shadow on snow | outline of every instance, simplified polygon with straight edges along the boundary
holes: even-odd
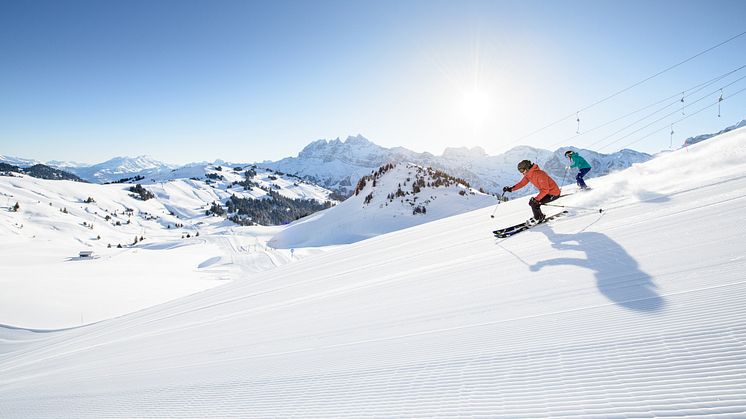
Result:
[[[530,266],[530,271],[537,271],[547,266],[568,265],[573,265],[589,269],[594,271],[599,291],[605,296],[616,304],[628,309],[644,312],[656,312],[662,310],[665,305],[665,300],[657,293],[655,284],[650,276],[639,268],[637,261],[629,255],[622,246],[602,233],[583,231],[571,234],[558,234],[548,225],[538,231],[543,232],[551,242],[553,247],[559,250],[581,251],[585,253],[586,258],[558,258],[541,261]]]

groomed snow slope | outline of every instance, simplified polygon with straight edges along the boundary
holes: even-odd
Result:
[[[594,191],[563,198],[563,205],[603,207],[606,212],[583,211],[505,240],[495,240],[488,232],[499,224],[527,218],[529,209],[524,198],[500,205],[493,221],[491,207],[366,240],[213,289],[140,312],[87,327],[43,335],[17,330],[0,355],[0,418],[185,416],[192,417],[587,417],[742,417],[746,415],[746,132],[741,129],[593,182]]]

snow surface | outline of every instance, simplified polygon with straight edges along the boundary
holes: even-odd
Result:
[[[259,188],[248,191],[229,189],[228,180],[209,186],[203,182],[186,179],[145,186],[158,198],[143,201],[133,198],[128,190],[132,185],[115,184],[103,185],[67,181],[47,180],[18,175],[13,177],[0,176],[0,286],[0,324],[35,329],[53,329],[80,326],[129,313],[223,284],[227,280],[238,279],[317,252],[313,249],[296,251],[271,249],[265,243],[283,227],[239,227],[223,218],[204,216],[210,202],[225,199],[231,195],[261,197],[267,193]],[[278,178],[275,182],[284,184],[282,192],[293,197],[323,198],[323,189],[308,185],[286,185],[287,181]],[[79,258],[79,251],[94,251],[92,259]],[[18,201],[21,211],[8,211]],[[145,239],[133,245],[135,237]],[[226,174],[227,179],[240,174]]]
[[[523,198],[346,245],[139,312],[71,330],[47,332],[0,328],[0,418],[86,417],[490,417],[635,417],[746,417],[746,192],[746,129],[740,129],[602,178],[592,179],[593,191],[575,194],[556,202],[571,208],[572,215],[506,239],[495,239],[488,231],[529,217],[530,210]],[[203,260],[208,268],[217,261],[208,253]]]

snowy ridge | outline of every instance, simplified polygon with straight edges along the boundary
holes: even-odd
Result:
[[[177,166],[167,164],[144,155],[133,158],[127,157],[116,157],[104,162],[90,166],[71,165],[63,168],[68,171],[75,174],[84,179],[93,182],[99,183],[116,182],[123,178],[139,176],[147,178],[153,177],[168,173]]]
[[[330,200],[330,191],[293,176],[251,166],[225,166],[209,164],[207,165],[195,165],[188,168],[175,169],[176,175],[168,175],[167,179],[181,179],[186,174],[183,170],[189,170],[188,174],[201,180],[205,180],[212,188],[219,191],[222,201],[232,195],[241,197],[258,199],[267,198],[269,189],[291,199],[312,199],[322,203]],[[156,179],[156,181],[162,181],[166,179]],[[250,183],[244,183],[247,179]]]
[[[6,342],[0,354],[0,416],[9,418],[80,417],[392,417],[587,418],[610,417],[682,417],[733,418],[746,416],[746,225],[742,221],[746,208],[746,130],[740,129],[590,182],[594,190],[562,198],[561,205],[591,208],[501,241],[488,233],[497,225],[527,218],[527,197],[500,204],[493,220],[491,206],[361,241],[175,301],[88,327],[30,337],[21,331],[3,330]]]
[[[712,134],[704,134],[692,137],[687,138],[684,142],[683,146],[689,146],[705,140],[709,139],[718,135],[723,134],[742,127],[746,126],[746,119],[745,119],[734,125],[728,127],[716,133]]]
[[[15,166],[25,167],[32,166],[36,164],[40,164],[41,162],[32,159],[28,159],[10,156],[0,155],[0,162],[8,164]]]
[[[376,236],[496,204],[495,197],[473,190],[463,181],[442,172],[409,163],[405,164],[387,164],[358,180],[354,195],[334,207],[299,220],[280,232],[270,241],[268,245],[279,248],[314,247],[353,243]]]

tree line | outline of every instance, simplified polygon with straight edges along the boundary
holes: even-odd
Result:
[[[285,197],[274,191],[269,191],[268,196],[261,199],[243,198],[232,195],[225,204],[225,210],[218,202],[213,202],[210,208],[205,213],[221,216],[227,215],[228,219],[240,225],[282,225],[324,209],[330,208],[332,204],[328,201],[322,204],[312,199],[293,199]]]

